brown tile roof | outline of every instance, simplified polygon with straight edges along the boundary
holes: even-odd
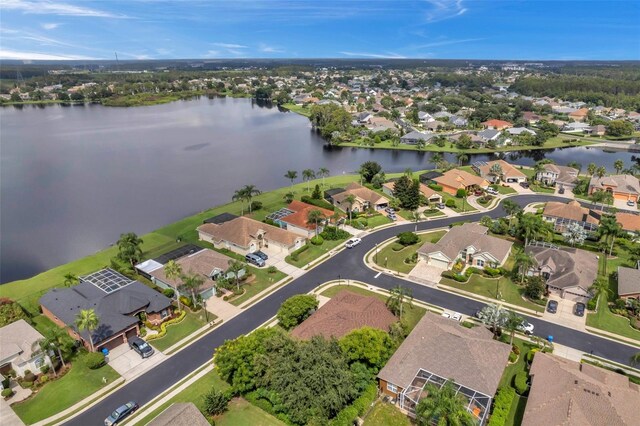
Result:
[[[640,294],[640,269],[618,266],[618,294],[621,296],[637,294]]]
[[[630,213],[616,212],[616,218],[617,222],[621,225],[623,230],[628,231],[640,231],[640,215]]]
[[[628,380],[625,376],[587,364],[582,364],[552,355],[539,352],[535,355],[531,368],[532,383],[523,419],[522,426],[536,426],[540,425],[551,426],[559,425],[580,426],[638,425],[640,417],[640,388]]]
[[[598,224],[599,220],[590,214],[590,209],[581,206],[579,202],[574,200],[567,203],[557,202],[547,202],[544,209],[543,214],[545,216],[567,219],[575,221],[592,223],[593,224]]]
[[[462,170],[453,169],[446,172],[441,176],[433,179],[438,185],[446,186],[458,189],[464,189],[467,187],[474,185],[485,187],[489,185],[487,181],[481,177],[474,175]]]
[[[590,181],[590,188],[601,189],[605,189],[608,187],[615,188],[614,192],[638,195],[640,192],[640,181],[636,177],[629,175],[612,175],[600,178],[597,176],[593,176]]]
[[[509,163],[503,160],[496,160],[487,162],[483,165],[478,167],[481,173],[479,174],[482,176],[491,175],[491,167],[495,164],[499,164],[506,179],[507,178],[519,178],[526,177],[526,175]]]
[[[233,259],[225,255],[209,249],[203,249],[203,250],[176,260],[176,264],[180,265],[184,274],[196,274],[206,278],[210,278],[214,270],[226,271],[229,266],[229,261]],[[150,272],[152,276],[175,288],[182,284],[181,278],[173,279],[166,278],[164,267]],[[200,289],[200,291],[213,287],[213,281],[206,280],[204,285]]]
[[[480,123],[486,127],[491,128],[496,128],[499,130],[503,128],[512,127],[513,125],[512,123],[505,121],[496,119],[493,119]]]
[[[241,247],[248,247],[251,241],[257,238],[259,234],[264,233],[264,238],[271,241],[277,242],[286,246],[293,246],[296,240],[303,237],[278,227],[277,227],[242,216],[220,224],[207,223],[199,226],[197,230],[210,236],[215,241],[229,241]]]
[[[586,108],[582,108],[567,114],[571,117],[586,117],[588,114],[589,110]]]
[[[353,195],[362,200],[367,201],[372,204],[383,204],[388,203],[389,200],[376,192],[359,184],[355,182],[352,182],[345,187],[345,191],[340,193],[333,196],[334,200],[340,203],[349,195]]]
[[[418,253],[427,255],[439,251],[446,255],[450,260],[454,260],[463,249],[470,246],[474,246],[478,250],[475,255],[482,253],[489,253],[498,260],[502,260],[507,254],[512,247],[513,243],[503,239],[487,235],[488,228],[482,225],[475,223],[467,223],[452,228],[436,243],[426,243],[418,249]]]
[[[524,250],[533,256],[538,266],[548,265],[553,271],[547,282],[547,284],[557,288],[565,288],[578,286],[587,292],[597,277],[598,267],[598,263],[596,260],[596,254],[583,250],[572,248],[561,248],[557,249],[538,246],[529,246]]]
[[[308,223],[308,215],[311,210],[319,210],[326,218],[330,218],[334,213],[333,211],[319,207],[296,200],[293,200],[286,208],[294,212],[291,214],[284,217],[280,218],[281,221],[302,228],[313,230],[315,229],[315,223]]]
[[[352,331],[366,326],[388,331],[391,324],[397,321],[396,317],[389,311],[384,302],[375,297],[356,294],[344,289],[337,294],[301,324],[292,331],[292,336],[301,339],[308,339],[318,335],[328,338],[332,337],[340,338]]]
[[[411,383],[416,373],[421,368],[444,378],[449,378],[459,384],[491,396],[495,393],[507,363],[511,349],[509,345],[494,340],[491,332],[481,325],[470,329],[463,327],[456,321],[427,312],[379,373],[378,378],[406,389]]]

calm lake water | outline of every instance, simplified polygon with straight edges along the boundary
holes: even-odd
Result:
[[[428,153],[328,147],[311,129],[307,118],[273,108],[262,107],[247,99],[200,99],[150,107],[110,108],[97,105],[0,108],[0,255],[0,283],[28,277],[55,266],[97,251],[115,242],[122,232],[146,233],[185,216],[228,201],[235,190],[246,184],[253,184],[264,191],[287,185],[285,170],[327,167],[333,174],[353,172],[365,160],[379,161],[388,172],[431,167]],[[559,164],[577,160],[585,165],[592,161],[611,168],[617,157],[631,164],[631,153],[605,153],[598,149],[571,148],[544,152],[506,154],[505,159],[529,166],[541,158],[552,158]],[[471,160],[496,158],[488,155],[478,155]],[[454,156],[447,156],[447,160],[455,162]]]

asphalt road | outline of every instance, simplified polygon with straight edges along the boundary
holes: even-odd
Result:
[[[414,223],[384,229],[365,236],[360,246],[340,252],[319,266],[258,302],[238,316],[224,323],[215,330],[121,388],[88,410],[65,423],[79,426],[102,425],[105,418],[118,406],[133,399],[142,406],[188,375],[212,357],[215,348],[225,341],[250,332],[274,316],[283,301],[296,294],[307,293],[326,281],[337,279],[351,279],[366,282],[381,288],[390,289],[398,285],[411,288],[415,299],[468,315],[473,315],[484,303],[384,274],[379,274],[364,265],[363,258],[366,253],[380,243],[404,231],[416,229]],[[544,337],[552,335],[555,342],[621,363],[628,364],[630,358],[639,349],[532,317],[526,317],[535,327],[535,334]],[[501,217],[506,214],[500,205],[494,210],[471,215],[420,222],[416,228],[421,231],[444,227],[456,221],[478,221],[482,216]],[[557,196],[535,195],[514,196],[509,199],[523,206],[531,203],[558,200]]]

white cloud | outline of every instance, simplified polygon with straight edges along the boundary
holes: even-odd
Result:
[[[338,53],[346,56],[357,57],[369,58],[392,59],[404,59],[407,57],[392,52],[386,53],[372,53],[358,52],[342,51]]]
[[[441,21],[463,15],[469,10],[463,6],[463,0],[426,0],[431,6],[426,15],[427,21],[431,23]]]
[[[230,43],[221,43],[217,42],[219,43],[211,43],[215,46],[224,48],[229,49],[244,49],[248,47],[248,46],[238,44]]]
[[[447,39],[424,44],[410,46],[406,48],[410,50],[415,50],[427,48],[457,44],[465,43],[484,40],[483,38],[472,38],[468,39]]]
[[[206,54],[203,56],[208,57],[219,57],[221,52],[218,50],[208,50]]]
[[[126,18],[126,16],[105,11],[70,4],[47,1],[25,0],[3,0],[2,8],[6,10],[14,10],[21,11],[25,13],[36,14],[48,14],[66,16],[95,17],[108,18]]]
[[[84,56],[69,54],[65,54],[43,53],[35,52],[17,51],[6,49],[0,49],[0,59],[21,60],[83,60],[98,59],[95,58]]]
[[[267,53],[281,53],[285,52],[281,48],[273,46],[270,46],[264,43],[259,43],[259,48],[260,52]]]
[[[52,30],[57,28],[61,25],[58,23],[43,23],[45,24],[41,24],[41,27],[46,30]]]

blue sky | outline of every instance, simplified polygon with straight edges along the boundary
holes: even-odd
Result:
[[[426,0],[419,1],[353,0],[336,1],[280,0],[247,1],[239,0],[126,0],[81,1],[67,0],[2,0],[0,19],[0,59],[113,59],[116,51],[120,59],[209,58],[424,58],[602,60],[640,59],[640,1],[552,0]]]

